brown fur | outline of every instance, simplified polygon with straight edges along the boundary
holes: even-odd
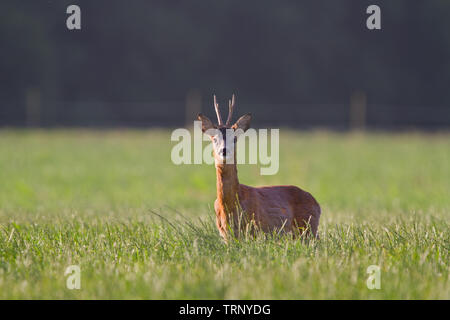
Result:
[[[253,220],[258,227],[265,232],[269,232],[281,229],[286,232],[294,231],[295,228],[300,228],[300,232],[309,225],[308,231],[317,237],[317,232],[321,210],[319,205],[311,194],[295,186],[282,186],[252,187],[238,183],[236,164],[223,164],[221,165],[216,165],[217,183],[217,198],[215,202],[216,220],[217,227],[222,237],[227,239],[230,222],[230,219],[234,219],[234,226],[237,226],[237,221],[241,208],[245,216],[243,217],[245,221]],[[240,230],[234,229],[235,234]]]

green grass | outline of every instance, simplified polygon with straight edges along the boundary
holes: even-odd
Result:
[[[244,239],[225,245],[220,239],[214,225],[215,173],[213,166],[203,165],[175,166],[170,160],[170,132],[162,130],[141,131],[31,130],[0,130],[0,299],[62,298],[235,299],[450,299],[449,267],[450,169],[450,137],[449,133],[433,134],[408,133],[398,134],[341,134],[322,132],[296,132],[281,129],[280,172],[273,176],[260,176],[258,166],[242,165],[238,169],[241,183],[252,185],[294,184],[312,193],[323,207],[319,229],[321,240],[308,243],[283,237]],[[69,265],[79,265],[81,269],[81,290],[67,290],[64,272]],[[368,290],[366,268],[377,264],[381,269],[381,290]]]

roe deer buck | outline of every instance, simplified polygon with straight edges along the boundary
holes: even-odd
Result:
[[[220,113],[219,107],[214,94],[214,105],[218,120],[218,126],[214,125],[211,120],[202,114],[197,115],[202,124],[202,131],[212,139],[217,179],[217,198],[214,205],[216,214],[216,224],[223,239],[227,241],[228,231],[231,221],[235,235],[239,232],[238,219],[242,218],[246,222],[252,221],[265,232],[283,229],[282,231],[307,230],[308,234],[312,233],[316,238],[321,211],[320,206],[311,194],[295,186],[279,186],[251,187],[239,183],[236,165],[236,141],[240,132],[245,132],[250,126],[251,114],[246,114],[239,118],[235,124],[230,127],[235,101],[235,95],[229,102],[229,112],[227,122],[223,123]]]

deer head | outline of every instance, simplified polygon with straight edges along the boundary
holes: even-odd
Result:
[[[198,114],[198,118],[202,123],[202,131],[210,137],[212,141],[214,157],[216,164],[229,163],[235,163],[235,158],[236,142],[239,135],[244,132],[250,127],[251,115],[250,113],[244,115],[237,120],[236,123],[231,126],[231,121],[235,103],[235,95],[233,94],[232,98],[229,102],[229,111],[227,120],[225,124],[223,123],[218,103],[215,94],[214,97],[214,106],[218,121],[217,126],[207,117],[202,114]]]

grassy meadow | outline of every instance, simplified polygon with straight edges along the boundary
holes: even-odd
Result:
[[[316,299],[450,299],[449,259],[450,237],[450,133],[364,133],[299,132],[280,129],[280,168],[277,175],[261,177],[258,165],[239,165],[239,182],[250,185],[293,184],[311,192],[323,207],[319,230],[321,240],[307,243],[282,236],[246,238],[224,245],[214,225],[215,171],[212,165],[174,165],[170,159],[171,149],[176,143],[170,141],[170,130],[0,130],[0,299]],[[81,290],[69,290],[66,286],[65,270],[72,264],[81,268]],[[371,264],[381,267],[381,289],[368,290],[366,270]]]

